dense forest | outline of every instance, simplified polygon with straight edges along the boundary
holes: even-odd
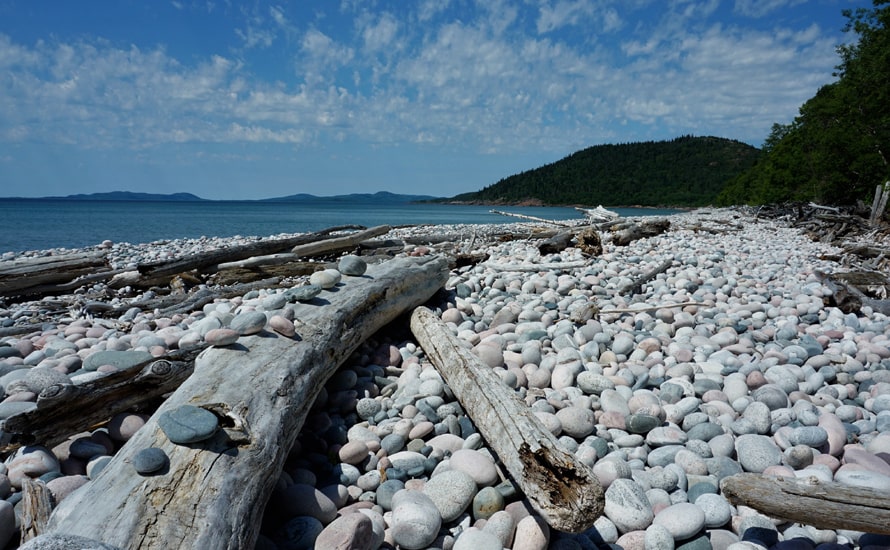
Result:
[[[753,166],[760,156],[760,150],[740,142],[723,138],[685,136],[668,141],[649,142],[594,146],[577,152],[556,162],[508,177],[477,192],[462,194],[448,200],[466,202],[505,203],[533,202],[548,205],[575,204],[621,206],[633,205],[648,206],[695,206],[712,204],[727,182]]]
[[[888,0],[875,0],[873,9],[843,10],[843,15],[848,19],[844,31],[856,33],[858,40],[836,48],[841,60],[836,72],[837,80],[823,87],[800,108],[798,116],[789,124],[775,124],[764,144],[764,154],[753,168],[734,179],[719,196],[718,203],[724,205],[744,203],[756,204],[794,200],[810,200],[828,204],[851,204],[859,200],[870,202],[876,186],[890,179],[888,160],[890,145],[890,6]]]

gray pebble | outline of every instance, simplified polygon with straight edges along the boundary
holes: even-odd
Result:
[[[137,473],[144,475],[155,473],[162,469],[167,465],[168,459],[166,454],[162,449],[154,447],[151,447],[141,450],[133,456],[132,464]]]

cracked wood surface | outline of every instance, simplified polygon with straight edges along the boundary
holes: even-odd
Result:
[[[293,340],[270,332],[242,337],[232,346],[207,349],[197,357],[194,372],[122,449],[96,479],[65,499],[52,514],[47,531],[83,536],[125,549],[172,548],[252,548],[258,534],[264,508],[308,412],[325,382],[360,344],[401,313],[427,301],[444,284],[448,276],[447,261],[441,256],[421,258],[399,258],[370,268],[364,277],[346,277],[336,291],[321,294],[318,305],[303,304],[297,312],[298,334]],[[185,446],[172,444],[158,427],[158,415],[186,403],[202,407],[220,416],[222,428],[208,441]],[[169,465],[157,474],[143,477],[136,474],[130,462],[135,454],[146,447],[160,447],[169,456]]]
[[[505,385],[493,370],[485,365],[453,335],[447,325],[427,308],[417,307],[411,317],[411,330],[428,357],[449,385],[466,412],[536,511],[555,529],[577,533],[588,529],[604,511],[604,495],[602,487],[592,470],[563,448],[514,391]]]

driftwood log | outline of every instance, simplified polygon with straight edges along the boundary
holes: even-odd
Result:
[[[633,224],[628,227],[620,229],[613,234],[612,239],[612,243],[618,246],[625,246],[637,240],[648,237],[656,236],[667,231],[670,226],[670,221],[664,219],[662,220],[648,221],[637,224]]]
[[[619,295],[631,294],[632,295],[638,294],[642,291],[642,287],[660,274],[666,272],[673,264],[674,259],[673,257],[666,260],[651,270],[641,275],[637,278],[618,290]]]
[[[812,478],[792,479],[781,477],[771,477],[750,473],[745,473],[724,478],[721,482],[722,493],[734,504],[746,505],[772,517],[806,524],[822,529],[847,529],[879,534],[890,534],[890,500],[885,493],[868,487],[854,487],[832,482],[826,483]]]
[[[101,251],[85,252],[47,256],[0,262],[0,295],[5,296],[25,295],[40,293],[39,289],[70,282],[80,277],[94,274],[98,271],[112,272],[107,266],[105,253]]]
[[[107,421],[117,413],[135,409],[140,405],[177,389],[193,373],[194,359],[198,351],[180,353],[167,359],[162,358],[121,370],[81,384],[52,384],[39,393],[36,409],[11,416],[2,422],[4,451],[37,442],[50,448],[63,441],[73,433],[83,432]]]
[[[428,357],[442,375],[469,416],[536,511],[555,529],[568,532],[581,532],[589,528],[604,511],[604,496],[601,484],[590,469],[561,447],[556,438],[546,429],[523,401],[488,367],[454,337],[446,325],[429,308],[417,307],[412,315],[411,330]]]
[[[401,313],[428,300],[446,281],[448,272],[445,258],[438,256],[419,258],[400,258],[370,268],[362,278],[346,278],[337,291],[320,295],[326,305],[304,305],[297,313],[299,334],[293,339],[267,332],[242,337],[233,346],[206,349],[196,360],[194,373],[159,409],[146,425],[124,446],[95,480],[63,500],[52,514],[47,530],[52,533],[79,535],[125,549],[169,548],[238,549],[254,547],[264,508],[308,412],[325,382],[361,343]],[[187,404],[208,409],[219,417],[223,427],[211,439],[186,446],[171,444],[156,421],[162,413]],[[151,446],[164,450],[170,460],[167,468],[152,476],[138,476],[130,463],[136,453]]]

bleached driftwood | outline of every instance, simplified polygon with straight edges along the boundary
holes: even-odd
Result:
[[[381,225],[341,237],[337,237],[307,244],[296,246],[291,249],[291,253],[299,257],[309,257],[346,251],[356,246],[362,242],[388,233],[392,228],[387,225]]]
[[[417,307],[411,317],[411,330],[428,357],[443,376],[467,413],[533,507],[555,529],[570,532],[581,532],[589,528],[603,512],[604,498],[602,486],[592,471],[571,453],[562,448],[553,434],[544,427],[531,410],[497,375],[453,336],[447,326],[429,308]]]
[[[21,542],[24,543],[42,534],[49,520],[52,509],[52,498],[51,493],[44,482],[25,477],[22,481],[22,502],[21,525]]]
[[[551,220],[533,216],[507,212],[496,210],[490,210],[490,212],[495,214],[538,222],[556,225],[566,227],[571,227],[573,224],[555,220]]]
[[[666,231],[670,226],[669,220],[655,220],[632,225],[615,233],[612,238],[613,245],[621,246],[625,246],[636,240],[648,237],[656,236]]]
[[[886,493],[867,487],[855,487],[832,482],[828,483],[819,481],[815,477],[801,478],[770,477],[751,473],[743,473],[724,478],[721,482],[722,493],[734,504],[752,507],[768,516],[809,525],[822,529],[846,529],[878,534],[890,534],[890,499]]]
[[[0,295],[5,296],[24,294],[30,294],[32,289],[67,283],[84,276],[91,275],[98,271],[112,271],[107,267],[106,254],[101,251],[83,252],[45,256],[0,262]]]
[[[308,412],[325,382],[362,342],[401,313],[428,300],[449,277],[445,258],[438,256],[418,258],[400,258],[374,266],[361,278],[346,278],[337,291],[321,294],[328,305],[300,305],[298,335],[292,339],[268,332],[242,337],[232,346],[206,349],[196,360],[194,374],[174,392],[134,437],[128,441],[95,480],[68,496],[53,512],[47,531],[83,536],[125,549],[172,548],[231,549],[254,548],[264,508]],[[158,416],[187,403],[216,413],[223,426],[210,440],[189,445],[173,445],[158,426]],[[152,476],[138,476],[130,463],[136,453],[148,447],[158,447],[168,455],[169,467]]]
[[[117,413],[132,410],[140,405],[177,389],[193,373],[194,359],[199,351],[181,352],[167,359],[158,359],[111,373],[91,381],[79,384],[52,384],[39,393],[36,409],[11,416],[2,421],[4,452],[22,445],[39,443],[48,447],[52,447],[68,438],[71,434],[86,431],[109,420]]]

